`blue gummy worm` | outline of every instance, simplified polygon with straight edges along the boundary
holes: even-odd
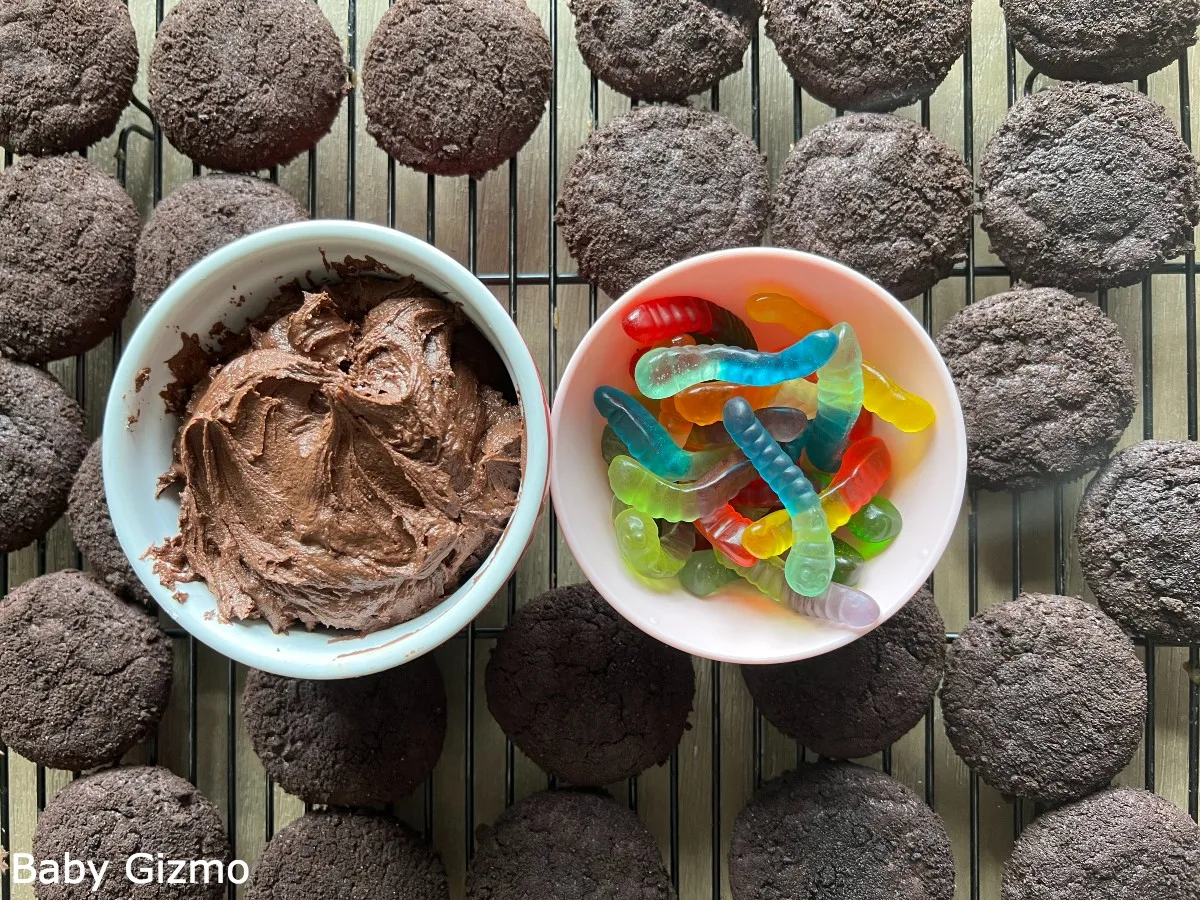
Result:
[[[710,469],[721,458],[728,455],[728,451],[720,449],[690,452],[679,447],[661,424],[645,407],[629,394],[611,386],[601,386],[594,391],[594,404],[634,459],[659,476],[671,480],[693,479]]]
[[[751,462],[767,484],[776,494],[790,515],[796,516],[810,494],[814,502],[816,497],[811,484],[802,471],[793,462],[757,418],[752,407],[744,398],[735,397],[727,401],[723,409],[723,421],[730,436]]]
[[[640,359],[635,370],[635,380],[640,391],[649,398],[660,399],[671,396],[693,385],[708,381],[719,380],[741,385],[768,386],[811,374],[826,364],[837,349],[839,339],[832,331],[819,329],[781,352],[769,353],[722,345],[702,345],[653,349]]]

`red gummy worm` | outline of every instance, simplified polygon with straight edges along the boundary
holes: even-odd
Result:
[[[870,436],[851,444],[844,454],[838,471],[831,481],[828,490],[837,490],[852,512],[859,510],[877,494],[891,473],[891,457],[886,445],[880,437]]]
[[[622,320],[622,327],[629,336],[640,343],[650,345],[684,333],[703,335],[718,343],[729,344],[757,350],[757,345],[749,329],[741,319],[722,307],[702,298],[690,296],[671,296],[646,301],[629,311]]]
[[[752,567],[757,561],[742,545],[742,535],[752,521],[738,513],[731,505],[727,504],[707,516],[700,518],[694,522],[697,531],[717,549],[739,566]]]
[[[783,504],[762,478],[757,478],[740,491],[731,502],[732,506],[751,507],[773,510],[781,508]]]
[[[868,410],[863,409],[851,430],[848,437],[848,442],[853,443],[873,434],[874,416]]]

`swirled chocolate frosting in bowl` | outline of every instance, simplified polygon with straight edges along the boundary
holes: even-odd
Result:
[[[181,485],[180,534],[153,549],[156,572],[165,583],[203,579],[217,597],[220,615],[229,619],[265,618],[276,632],[295,624],[370,632],[414,618],[440,602],[476,569],[498,540],[516,504],[523,454],[524,427],[519,408],[486,379],[484,368],[503,370],[493,350],[459,310],[415,282],[355,277],[317,292],[286,291],[268,314],[248,328],[237,352],[212,367],[193,389],[176,442],[175,461],[167,480]]]

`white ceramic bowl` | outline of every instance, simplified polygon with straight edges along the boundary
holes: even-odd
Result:
[[[103,465],[105,488],[117,536],[138,575],[164,610],[199,640],[238,662],[277,674],[316,679],[355,677],[388,669],[432,650],[466,626],[502,588],[529,542],[546,495],[548,459],[548,412],[542,382],[530,353],[508,313],[486,287],[450,257],[422,241],[391,229],[353,221],[321,220],[276,227],[239,240],[211,254],[184,273],[153,305],[124,349],[109,397],[103,429]],[[156,479],[169,468],[179,420],[166,414],[159,392],[173,380],[165,362],[180,348],[180,331],[206,335],[217,320],[235,331],[260,313],[282,284],[298,277],[319,282],[337,279],[324,261],[340,262],[346,257],[375,259],[400,275],[411,275],[458,304],[497,349],[516,387],[526,427],[526,459],[516,508],[500,541],[474,575],[443,602],[416,619],[365,636],[319,629],[308,633],[298,625],[285,634],[275,634],[263,620],[222,622],[216,614],[216,599],[204,582],[180,583],[178,599],[153,576],[150,561],[141,558],[147,549],[178,533],[179,502],[174,490],[155,498]],[[138,391],[135,377],[146,367],[150,377]]]
[[[633,390],[627,362],[638,345],[624,333],[620,321],[627,311],[645,300],[672,295],[697,295],[743,314],[746,299],[758,292],[775,291],[796,297],[834,322],[847,321],[855,328],[865,358],[935,406],[936,424],[919,434],[903,434],[877,419],[874,433],[884,438],[892,455],[893,473],[883,491],[904,515],[904,530],[887,551],[865,565],[858,587],[877,599],[884,621],[896,612],[928,578],[954,531],[963,496],[967,454],[964,422],[953,382],[933,342],[903,305],[866,277],[825,258],[783,249],[751,248],[723,251],[686,260],[649,277],[614,303],[588,332],[570,360],[557,391],[552,420],[551,492],[563,535],[586,576],[613,607],[641,629],[668,644],[701,657],[737,663],[777,663],[813,657],[844,645],[863,633],[797,616],[743,584],[734,585],[703,601],[688,594],[671,578],[659,586],[633,576],[620,558],[611,521],[611,492],[599,447],[604,421],[592,405],[593,390],[604,383]],[[763,349],[779,349],[795,341],[782,327],[749,323]]]

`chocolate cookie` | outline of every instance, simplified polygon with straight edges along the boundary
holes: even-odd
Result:
[[[410,795],[434,769],[440,755],[447,726],[446,699],[441,672],[428,654],[387,672],[359,678],[334,681],[312,681],[282,677],[255,670],[248,674],[242,705],[243,718],[255,750],[270,777],[285,790],[310,803],[357,806],[391,802]]]
[[[1146,703],[1146,674],[1127,636],[1103,612],[1075,597],[1026,593],[979,613],[965,626],[949,652],[940,701],[947,734],[956,752],[973,771],[1002,793],[1054,804],[1080,797],[1108,784],[1130,761],[1141,739]]]
[[[794,79],[818,100],[835,107],[852,110],[890,111],[930,95],[963,53],[970,30],[971,0],[850,0],[841,3],[828,0],[767,0],[765,7],[766,31]]]
[[[1003,871],[1002,900],[1200,900],[1200,831],[1195,822],[1161,796],[1140,789],[1119,787],[1105,790],[1044,813],[1023,830]]]
[[[1080,503],[1075,534],[1082,573],[1100,606],[1131,632],[1151,638],[1187,642],[1200,641],[1200,446],[1197,442],[1149,440],[1133,445],[1114,456],[1089,484]]]
[[[145,603],[152,601],[150,595],[135,573],[116,536],[110,515],[103,482],[101,440],[97,439],[91,446],[77,472],[71,488],[66,512],[73,540],[83,555],[89,573],[113,592],[123,597]]]
[[[312,147],[331,129],[349,87],[341,43],[317,5],[308,0],[181,0],[162,21],[152,51],[149,70],[149,103],[163,132],[172,145],[201,165],[237,171],[253,171],[283,164]]]
[[[821,756],[858,759],[880,751],[910,731],[926,713],[942,675],[945,652],[945,626],[931,593],[924,587],[887,622],[848,645],[825,655],[794,663],[740,667],[746,686],[763,715],[779,730]]]
[[[950,900],[954,894],[954,865],[949,840],[939,817],[905,786],[881,772],[848,763],[823,763],[803,766],[763,785],[735,818],[728,866],[733,900],[763,900],[788,897],[809,900],[891,900]]]
[[[1056,79],[1109,82],[1133,81],[1167,66],[1196,43],[1197,26],[1200,22],[1200,3],[1195,0],[1077,0],[1071,3],[1046,3],[1039,0],[1002,0],[1008,35],[1033,68]]]
[[[969,452],[968,477],[973,486],[996,490],[1028,490],[1077,477],[1104,462],[1133,416],[1136,404],[1136,384],[1132,358],[1115,324],[1094,304],[1057,289],[1019,287],[966,306],[943,327],[937,338],[938,347],[953,377],[965,419]]]
[[[0,554],[16,550],[43,535],[66,508],[74,473],[88,450],[82,410],[51,375],[31,366],[0,359]]]
[[[666,761],[680,740],[692,708],[694,676],[689,657],[650,638],[617,614],[589,584],[581,584],[550,591],[536,597],[514,615],[492,652],[485,674],[488,708],[513,743],[545,771],[566,782],[588,785],[608,785]]]
[[[956,262],[964,260],[974,207],[972,176],[961,156],[918,124],[898,117],[874,114],[857,114],[840,117],[811,131],[797,142],[781,168],[774,194],[772,240],[778,245],[822,255],[856,268],[902,300],[919,295],[950,274]]]
[[[683,100],[690,95],[700,93],[742,68],[744,55],[757,28],[760,11],[759,0],[669,0],[650,4],[629,0],[570,0],[569,5],[575,19],[575,37],[586,65],[606,84],[632,97],[650,100]]]
[[[516,155],[537,128],[550,96],[553,62],[549,40],[539,18],[520,0],[400,0],[386,13],[368,45],[361,72],[368,131],[386,152],[403,164],[431,174],[478,177]]]
[[[398,900],[449,900],[449,889],[441,859],[407,825],[386,816],[329,812],[310,812],[281,829],[269,842],[257,862],[246,900],[329,900],[333,898],[394,898]]]
[[[60,0],[9,0],[0,6],[0,145],[18,154],[54,154],[83,149],[111,133],[132,96],[139,58],[136,36],[127,7],[116,0],[65,3]]]
[[[641,106],[593,131],[578,153],[566,177],[557,207],[556,222],[581,275],[615,298],[654,272],[690,256],[720,249],[759,244],[769,216],[770,186],[764,156],[727,120],[714,112],[677,106]]]
[[[182,184],[156,207],[138,241],[134,296],[144,309],[149,307],[168,286],[192,265],[215,250],[243,236],[278,225],[308,219],[308,213],[286,190],[265,180],[249,176],[211,175]]]
[[[124,601],[82,573],[69,569],[34,578],[11,591],[0,605],[0,739],[12,749],[38,764],[66,770],[83,770],[114,762],[154,732],[169,700],[172,677],[172,645],[151,614]]]
[[[671,900],[674,896],[656,841],[635,814],[601,793],[566,790],[532,794],[506,811],[492,826],[479,827],[477,834],[478,847],[467,874],[466,896],[471,900],[527,900],[531,898],[578,898],[603,896],[607,900]]]
[[[231,850],[218,809],[189,782],[161,767],[129,767],[112,769],[75,780],[54,796],[37,819],[32,850],[36,859],[63,859],[64,853],[93,862],[98,867],[107,861],[108,873],[99,890],[93,892],[90,878],[79,884],[39,884],[36,889],[37,900],[219,900],[225,897],[226,885],[217,880],[214,870],[207,885],[199,866],[196,883],[168,884],[154,880],[147,884],[136,884],[125,877],[126,860],[134,854],[145,854],[132,862],[135,869],[156,865],[158,860],[210,860],[227,864]]]
[[[141,222],[133,202],[116,180],[77,157],[26,158],[0,172],[0,353],[15,359],[40,363],[85,352],[114,331],[128,307],[134,272],[134,251]]]
[[[1162,262],[1193,249],[1192,229],[1200,220],[1196,161],[1162,107],[1145,96],[1115,85],[1067,84],[1033,94],[1017,103],[987,146],[980,168],[984,226],[995,252],[1015,277],[1031,283],[1085,291],[1135,284]]]

